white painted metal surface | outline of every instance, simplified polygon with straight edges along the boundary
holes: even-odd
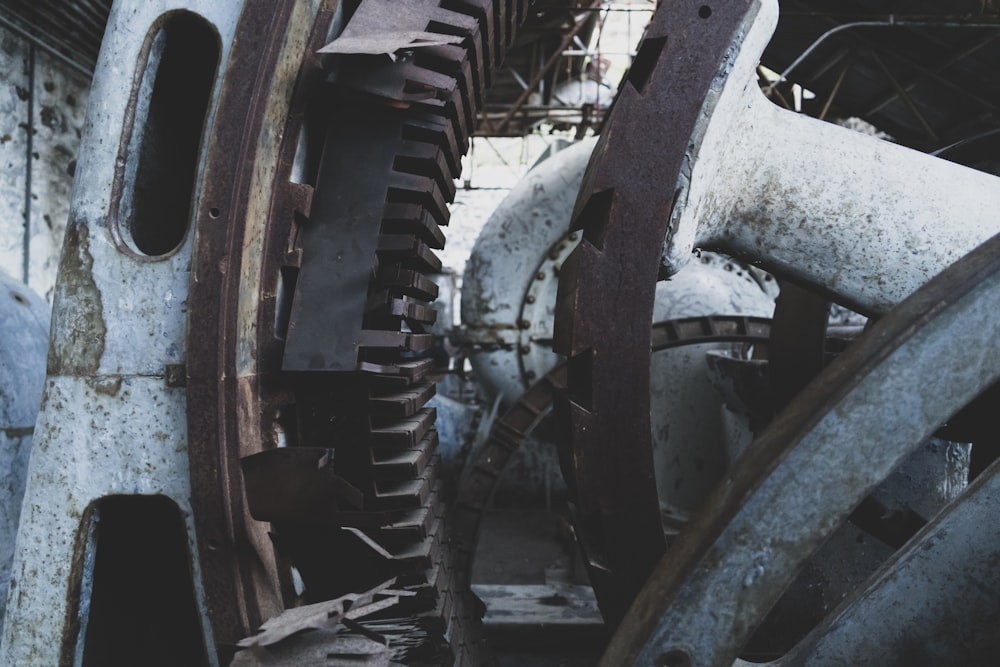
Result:
[[[191,224],[179,249],[152,259],[126,250],[115,240],[113,188],[124,127],[129,127],[129,104],[145,40],[166,13],[181,9],[202,16],[218,33],[221,63],[225,64],[242,3],[204,0],[155,0],[147,2],[118,2],[113,7],[95,75],[78,165],[65,256],[56,290],[46,395],[39,418],[19,536],[0,660],[5,665],[56,665],[65,659],[78,665],[86,623],[86,599],[76,606],[69,593],[82,577],[82,598],[93,562],[85,544],[96,501],[111,494],[162,495],[175,502],[184,517],[198,603],[203,602],[191,514],[186,434],[186,399],[182,381],[187,322],[186,305],[193,231]],[[203,614],[202,625],[206,642],[211,646],[211,629]],[[210,106],[205,125],[210,127],[214,113]]]
[[[0,390],[0,616],[6,605],[7,587],[27,474],[28,461],[37,413],[41,400],[45,376],[45,362],[48,343],[50,313],[48,304],[17,280],[0,271],[0,376],[3,380]]]
[[[685,346],[657,352],[650,357],[650,416],[657,489],[661,503],[686,513],[697,509],[721,478],[730,464],[729,451],[737,445],[731,441],[749,439],[749,432],[737,430],[735,421],[728,417],[724,399],[711,382],[706,356],[710,351],[733,350],[733,345],[711,343]],[[749,275],[743,266],[722,256],[704,252],[701,258],[694,260],[671,279],[657,284],[653,322],[690,317],[718,315],[773,316],[774,300]]]
[[[818,666],[874,664],[897,667],[912,664],[990,664],[996,657],[995,623],[1000,595],[1000,572],[992,565],[1000,551],[998,532],[983,528],[984,517],[995,517],[1000,508],[1000,468],[993,466],[975,481],[960,501],[941,513],[905,548],[885,564],[862,591],[858,591],[778,664],[783,666],[804,664]]]
[[[571,212],[594,141],[587,140],[558,152],[528,172],[492,214],[477,239],[463,276],[461,299],[461,318],[469,339],[482,342],[487,348],[480,352],[471,352],[470,357],[479,378],[493,395],[502,395],[506,404],[515,401],[530,383],[524,375],[519,358],[522,339],[521,316],[525,298],[551,249],[573,242],[566,238]],[[536,338],[551,338],[555,293],[544,303],[534,303],[535,315],[524,329]],[[549,350],[546,371],[556,363],[557,356]],[[538,365],[545,366],[545,351],[528,351],[540,357]],[[549,266],[546,276],[550,280],[553,266]]]
[[[1000,230],[1000,180],[996,177],[778,108],[764,97],[758,86],[755,68],[776,27],[778,0],[761,0],[757,17],[729,68],[719,75],[715,109],[703,122],[690,154],[691,176],[684,183],[666,185],[682,191],[674,212],[676,232],[665,243],[664,264],[673,272],[688,262],[691,247],[707,247],[760,260],[772,270],[825,289],[862,312],[882,314],[936,274]]]

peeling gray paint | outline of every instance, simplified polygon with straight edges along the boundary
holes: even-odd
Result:
[[[84,224],[71,224],[67,231],[65,249],[60,268],[60,280],[56,288],[51,347],[48,362],[48,372],[52,375],[85,375],[97,373],[104,350],[104,343],[107,330],[103,317],[102,297],[92,274],[93,258],[90,251],[88,226]]]

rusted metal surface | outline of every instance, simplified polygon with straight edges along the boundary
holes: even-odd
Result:
[[[409,189],[415,192],[438,192],[432,214],[439,223],[446,223],[448,214],[439,186],[431,179],[394,172],[399,160],[398,153],[408,130],[408,115],[398,109],[357,107],[333,110],[308,225],[301,230],[300,243],[305,250],[291,312],[282,368],[287,371],[358,371],[365,316],[369,308],[368,284],[376,267],[381,268],[376,260],[386,199],[394,190]],[[415,284],[404,288],[406,276],[394,281],[406,295],[420,301],[428,301],[436,297],[436,286]],[[451,175],[441,174],[441,179],[450,179]]]
[[[409,234],[437,248],[437,227],[448,223],[447,203],[455,197],[454,179],[460,172],[460,155],[467,148],[469,128],[486,78],[483,72],[474,81],[472,71],[485,72],[486,52],[500,47],[491,41],[498,23],[505,26],[494,38],[504,43],[512,37],[505,3],[463,2],[445,10],[438,0],[423,0],[399,13],[399,8],[377,0],[363,4],[345,30],[349,39],[385,37],[388,22],[404,31],[436,25],[441,34],[456,32],[464,38],[462,49],[447,45],[417,50],[397,60],[348,56],[329,75],[338,108],[330,120],[330,132],[318,179],[339,182],[340,189],[320,188],[313,224],[304,228],[302,270],[292,303],[283,368],[298,371],[353,371],[382,346],[376,344],[363,351],[360,328],[393,328],[393,318],[374,307],[364,289],[375,273],[372,293],[391,302],[405,295],[422,303],[436,298],[436,288],[412,270],[413,258],[374,253],[388,234]],[[360,104],[357,93],[373,94],[377,99]],[[355,169],[359,161],[367,166],[364,170]],[[362,325],[362,320],[378,323],[374,326]],[[382,147],[376,158],[372,146]],[[427,324],[410,316],[416,325]],[[340,333],[331,340],[328,331]],[[350,186],[343,179],[356,178]]]
[[[363,494],[333,472],[334,451],[320,448],[292,448],[282,447],[268,450],[242,458],[243,479],[251,515],[259,521],[300,521],[304,518],[312,522],[322,522],[330,515],[336,516],[337,510],[347,508],[358,509],[362,508]]]
[[[603,660],[605,664],[648,664],[675,655],[694,665],[732,663],[752,629],[785,588],[800,565],[842,521],[858,502],[947,418],[1000,376],[991,304],[1000,292],[1000,237],[996,237],[939,275],[877,324],[795,400],[746,455],[743,462],[715,492],[709,504],[659,564],[615,636]]]
[[[762,100],[754,69],[778,17],[776,1],[741,3],[738,17],[705,4],[673,2],[660,7],[593,159],[574,218],[585,239],[564,267],[557,314],[556,349],[570,355],[568,389],[560,405],[571,436],[563,467],[579,502],[577,526],[603,609],[622,612],[662,548],[648,461],[649,425],[646,329],[653,284],[688,263],[692,248],[707,247],[748,257],[867,313],[882,313],[998,229],[993,211],[1000,193],[995,179],[779,110]],[[692,75],[694,62],[709,71],[703,88],[681,87]],[[666,128],[663,144],[648,145],[648,127]],[[681,99],[697,110],[656,114]],[[648,247],[663,242],[661,261],[648,257]],[[644,657],[669,662],[681,654],[668,652]],[[669,12],[677,13],[671,33],[661,22]],[[645,224],[656,212],[670,220],[662,225]],[[715,34],[694,41],[700,27],[710,26]],[[733,22],[728,29],[716,23],[728,15]],[[814,193],[834,192],[827,202]],[[830,160],[814,162],[819,154],[830,154]],[[952,226],[939,223],[948,219],[963,221]],[[839,194],[851,191],[848,205]]]
[[[440,247],[450,199],[476,91],[469,61],[484,65],[478,54],[496,47],[486,41],[497,5],[477,1],[457,3],[469,15],[441,10],[434,16],[450,18],[464,31],[462,44],[424,47],[416,60],[337,54],[324,73],[309,52],[317,50],[343,27],[344,16],[333,14],[333,35],[325,31],[337,3],[292,6],[288,27],[250,23],[247,32],[271,36],[260,43],[246,42],[245,68],[234,65],[227,103],[233,114],[220,128],[206,175],[192,296],[192,321],[211,323],[212,336],[191,327],[191,387],[192,441],[198,444],[191,470],[199,491],[199,539],[211,546],[217,616],[230,637],[278,593],[290,605],[289,560],[302,576],[304,600],[321,600],[396,575],[409,596],[396,610],[417,630],[400,645],[418,653],[447,640],[457,662],[476,661],[477,645],[464,627],[478,611],[452,584],[444,536],[433,411],[423,407],[435,390],[425,379],[432,363],[412,355],[426,349],[436,287],[425,275],[441,267],[430,249]],[[447,94],[398,103],[390,98],[417,74],[430,76]],[[333,313],[338,327],[302,338],[309,325]],[[349,229],[341,223],[348,199],[364,212]],[[312,33],[292,27],[319,9]],[[259,71],[251,64],[259,51],[267,66]],[[363,2],[355,17],[381,5]],[[384,148],[378,163],[370,151],[376,143]],[[249,510],[273,524],[252,521]],[[333,342],[346,344],[345,351],[331,351]],[[275,489],[288,489],[287,497],[275,498]],[[341,260],[350,265],[348,271],[336,271]]]
[[[250,4],[241,16],[240,39],[227,67],[219,98],[220,117],[211,134],[203,178],[203,194],[196,209],[196,246],[188,304],[191,321],[188,331],[188,431],[194,519],[199,540],[207,607],[221,652],[257,627],[263,619],[280,611],[294,596],[288,566],[276,555],[264,525],[249,518],[238,459],[272,445],[271,420],[287,388],[274,380],[275,367],[267,365],[267,345],[274,345],[274,295],[245,280],[267,269],[278,272],[277,261],[288,256],[287,231],[296,212],[307,213],[310,193],[306,186],[280,185],[291,169],[294,145],[283,141],[285,133],[297,134],[294,112],[301,114],[304,102],[302,88],[319,80],[318,62],[310,55],[324,40],[337,3],[265,3]],[[284,246],[266,245],[265,222],[271,219],[271,238],[280,240],[280,229],[286,230]],[[260,336],[246,336],[249,331],[260,331]]]
[[[302,665],[313,665],[317,667],[392,667],[400,663],[392,661],[392,653],[385,644],[362,635],[347,634],[334,630],[324,629],[303,633],[280,644],[264,649],[243,650],[236,655],[229,667],[298,667]]]
[[[568,147],[532,168],[497,208],[477,238],[463,276],[462,307],[463,328],[452,335],[453,341],[468,348],[467,353],[479,380],[484,383],[492,395],[501,395],[509,403],[558,362],[559,356],[551,350],[557,288],[563,262],[579,241],[579,232],[566,233],[573,206],[594,142],[587,140]],[[773,305],[760,284],[747,275],[748,270],[737,262],[703,252],[689,271],[658,287],[656,319],[661,320],[718,313],[738,313],[769,317]],[[665,401],[660,390],[655,401]]]
[[[394,580],[388,580],[370,590],[350,594],[328,601],[289,609],[266,621],[256,634],[239,642],[240,647],[249,648],[236,654],[230,667],[292,667],[305,664],[329,667],[390,667],[398,659],[405,659],[405,643],[394,641],[398,635],[414,631],[400,624],[366,619],[393,610],[410,592],[393,589]]]
[[[559,356],[552,349],[553,319],[562,264],[580,240],[580,232],[565,232],[594,141],[586,141],[567,148],[535,166],[498,207],[478,237],[463,278],[462,303],[463,328],[452,340],[465,346],[477,378],[507,405],[559,362]],[[651,424],[659,501],[679,509],[693,509],[724,471],[729,433],[719,420],[720,401],[705,372],[704,357],[707,347],[703,345],[652,357]],[[704,252],[680,273],[656,287],[654,320],[668,320],[721,313],[770,316],[774,304],[766,289],[775,285],[735,260]],[[516,465],[540,470],[557,469],[555,448],[541,448],[530,465],[523,456]]]
[[[443,8],[436,0],[422,0],[400,3],[389,0],[368,0],[360,5],[346,28],[334,41],[320,49],[320,53],[388,55],[394,61],[399,50],[460,43],[464,37],[427,31],[426,27],[430,21],[441,21],[444,15],[444,23],[453,24],[458,17],[452,12]]]
[[[590,576],[606,619],[615,626],[665,548],[652,465],[649,399],[649,340],[654,292],[663,239],[668,236],[675,189],[650,187],[644,175],[653,174],[670,184],[680,181],[687,168],[687,148],[701,118],[711,115],[717,91],[723,86],[757,6],[749,0],[711,8],[694,2],[665,2],[655,14],[588,171],[574,217],[574,228],[583,231],[583,241],[563,267],[564,280],[560,284],[555,337],[557,351],[569,356],[569,391],[558,404],[571,443],[562,465],[571,489],[578,489],[576,524],[586,552]],[[652,143],[646,130],[652,126],[663,130]]]
[[[334,628],[345,619],[351,620],[360,618],[398,604],[401,591],[391,589],[395,581],[389,580],[369,590],[354,594],[350,594],[331,600],[286,610],[279,615],[264,622],[253,635],[240,640],[238,644],[241,648],[256,647],[265,647],[277,644],[293,635],[304,631]]]

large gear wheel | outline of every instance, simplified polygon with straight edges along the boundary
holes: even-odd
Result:
[[[227,648],[296,599],[315,602],[369,589],[389,580],[409,595],[382,616],[412,635],[394,659],[442,664],[481,664],[475,632],[480,611],[474,597],[454,587],[435,451],[434,411],[424,405],[434,393],[431,359],[420,354],[429,344],[436,286],[427,276],[441,268],[432,250],[440,247],[461,159],[484,87],[525,13],[528,3],[480,0],[410,3],[406,5],[367,0],[348,13],[343,3],[249,3],[239,33],[251,37],[237,43],[219,105],[223,113],[204,174],[205,191],[191,296],[189,412],[194,508],[216,643]],[[405,50],[399,59],[360,54],[314,55],[333,37],[355,38],[373,24],[382,26],[387,11],[393,12],[401,34],[409,27],[443,43]]]

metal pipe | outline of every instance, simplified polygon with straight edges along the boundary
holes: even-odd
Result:
[[[663,263],[667,272],[677,271],[686,261],[693,246],[756,258],[773,271],[825,291],[840,302],[868,314],[882,314],[956,260],[1000,230],[1000,178],[778,108],[763,96],[755,75],[756,63],[773,33],[774,24],[758,19],[748,36],[727,81],[698,135],[704,138],[690,151],[691,177],[665,186],[680,193],[672,215],[673,232],[664,248]]]
[[[32,196],[32,178],[34,158],[34,113],[36,62],[34,44],[29,42],[28,51],[27,74],[28,78],[27,107],[27,117],[25,125],[25,163],[28,167],[25,171],[24,201],[22,251],[22,280],[26,286],[29,282],[30,255]]]
[[[75,71],[89,79],[92,75],[92,71],[67,56],[51,46],[42,41],[22,27],[11,21],[4,16],[0,14],[0,25],[28,41],[60,61]]]
[[[746,104],[726,130],[740,136],[703,151],[693,170],[687,204],[672,246],[692,230],[691,245],[666,252],[671,257],[696,245],[757,258],[777,273],[792,276],[837,296],[839,301],[868,314],[882,314],[937,273],[1000,230],[1000,178],[775,107],[753,86],[741,100]]]
[[[834,35],[847,30],[862,27],[913,27],[978,28],[1000,29],[1000,25],[987,23],[936,22],[928,21],[897,20],[894,15],[890,15],[887,20],[871,21],[858,21],[842,24],[828,30],[820,36],[808,47],[780,74],[778,79],[770,84],[765,90],[769,92],[779,83],[787,81],[790,74],[798,68],[821,44]]]

